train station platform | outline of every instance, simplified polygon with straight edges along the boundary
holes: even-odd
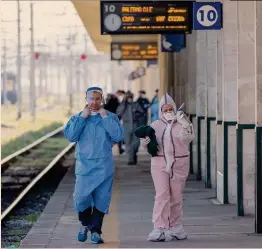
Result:
[[[153,184],[150,173],[150,158],[145,153],[141,152],[138,157],[139,164],[136,166],[127,166],[125,155],[115,156],[116,170],[116,174],[112,201],[109,215],[105,217],[103,228],[103,238],[106,244],[94,245],[88,240],[83,243],[77,241],[77,234],[79,230],[79,224],[77,215],[73,209],[73,203],[72,194],[75,180],[74,173],[74,167],[72,167],[61,182],[57,190],[50,200],[41,216],[30,231],[27,236],[21,243],[20,248],[137,248],[207,248],[229,247],[246,248],[261,248],[262,244],[262,236],[254,235],[254,217],[240,217],[236,216],[236,207],[233,205],[221,205],[215,204],[215,191],[211,189],[206,189],[203,182],[196,181],[195,176],[191,175],[187,182],[184,194],[184,221],[185,229],[189,235],[187,240],[181,241],[174,240],[170,242],[148,242],[147,237],[153,228],[152,223],[152,213],[155,193]]]

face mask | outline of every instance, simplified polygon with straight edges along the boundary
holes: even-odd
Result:
[[[164,118],[168,121],[171,121],[176,120],[176,116],[174,112],[168,112],[163,114]]]
[[[123,99],[123,96],[119,96],[119,99],[122,103]]]
[[[93,111],[91,111],[91,116],[97,115],[97,112]]]
[[[128,99],[128,101],[127,99],[128,103],[132,103],[132,99]]]

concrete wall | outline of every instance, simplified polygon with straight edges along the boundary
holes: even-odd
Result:
[[[237,145],[236,143],[237,139],[236,134],[236,128],[231,126],[229,126],[228,129],[228,180],[229,178],[228,185],[228,193],[229,203],[234,204],[238,203],[237,202],[237,160],[236,162],[237,156],[236,149]]]

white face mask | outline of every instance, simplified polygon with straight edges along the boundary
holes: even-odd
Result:
[[[97,112],[93,111],[91,111],[91,116],[97,115]]]
[[[123,96],[119,96],[120,103],[121,102],[122,102],[124,97]]]
[[[168,112],[163,114],[164,118],[168,121],[171,121],[176,120],[176,116],[174,112]]]

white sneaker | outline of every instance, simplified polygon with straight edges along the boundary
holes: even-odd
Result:
[[[173,239],[172,234],[169,230],[165,229],[154,229],[149,235],[147,240],[149,241],[158,242],[165,242],[163,241],[167,242],[172,240]]]
[[[187,239],[187,235],[188,236],[186,232],[184,230],[183,225],[180,224],[176,226],[171,228],[170,231],[171,229],[172,236],[176,238],[178,240],[182,240]]]

